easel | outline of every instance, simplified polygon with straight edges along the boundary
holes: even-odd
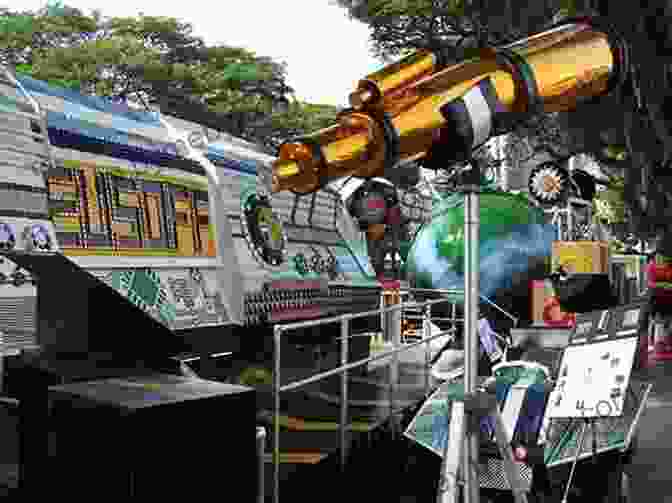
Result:
[[[596,427],[595,418],[583,418],[579,440],[576,453],[572,465],[563,496],[562,503],[567,503],[569,494],[575,473],[576,467],[583,451],[586,432],[590,424],[593,438],[593,451],[594,461],[596,458]]]

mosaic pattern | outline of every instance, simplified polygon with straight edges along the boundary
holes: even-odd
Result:
[[[197,269],[164,270],[138,269],[103,272],[96,274],[101,279],[138,307],[172,330],[224,324],[229,319],[220,294],[216,288],[214,274],[210,271],[203,272]]]

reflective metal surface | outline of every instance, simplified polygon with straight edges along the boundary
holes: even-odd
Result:
[[[493,52],[489,51],[482,56],[449,67],[430,76],[435,64],[434,57],[428,53],[416,54],[371,76],[360,83],[359,104],[376,103],[372,116],[385,111],[398,138],[398,161],[402,163],[423,155],[435,142],[445,123],[440,110],[443,105],[460,97],[480,79],[491,77],[498,97],[507,111],[524,110],[527,99],[512,75],[496,61]],[[544,110],[548,112],[570,110],[584,99],[599,95],[606,91],[608,80],[615,70],[615,62],[607,36],[583,23],[565,25],[514,43],[506,47],[525,58],[536,80]],[[289,190],[301,193],[313,191],[336,178],[353,175],[367,178],[384,175],[386,150],[391,147],[380,122],[359,111],[341,115],[340,124],[318,132],[307,140],[285,145],[279,150],[279,158],[274,167],[274,192]],[[320,149],[322,160],[312,148],[310,142]]]

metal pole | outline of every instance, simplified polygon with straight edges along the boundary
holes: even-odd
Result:
[[[390,398],[391,422],[394,435],[398,432],[396,413],[396,398],[399,381],[399,366],[400,360],[398,351],[393,354],[390,370]],[[388,321],[390,326],[388,328],[391,341],[394,350],[397,350],[401,347],[401,310],[394,310],[389,313]],[[393,292],[390,296],[390,300],[392,304],[399,304],[400,300],[397,293]]]
[[[478,180],[479,176],[479,167],[474,163],[471,168],[470,179],[464,190],[465,262],[464,294],[465,298],[465,329],[464,333],[465,341],[465,394],[473,394],[476,390],[478,374],[479,338],[477,332],[478,328],[479,308],[479,246],[480,206]],[[470,425],[466,431],[463,460],[465,483],[465,503],[479,503],[479,492],[477,471],[479,452],[478,432]]]
[[[341,396],[340,419],[340,461],[341,471],[345,471],[347,461],[349,442],[348,393],[348,371],[346,367],[341,374]],[[348,342],[349,336],[349,321],[345,319],[341,321],[341,366],[347,365],[349,358],[349,346]]]
[[[571,469],[567,483],[565,489],[563,498],[562,503],[567,503],[569,493],[574,476],[576,467],[579,459],[583,450],[584,443],[585,439],[585,434],[587,430],[587,422],[585,419],[583,422],[575,458],[572,464]]]
[[[431,348],[431,328],[430,324],[431,318],[431,306],[426,306],[424,310],[423,329],[424,331],[423,338],[426,342],[425,351],[425,381],[424,396],[427,397],[429,390],[429,382],[430,366],[431,354],[430,356]]]
[[[273,503],[279,503],[280,461],[280,444],[279,440],[280,432],[280,390],[281,386],[280,365],[280,353],[282,330],[282,326],[274,326],[274,362],[273,385],[274,410],[273,421]]]
[[[383,290],[381,294],[380,301],[380,307],[381,311],[380,312],[381,332],[383,340],[388,340],[387,325],[387,312],[383,310],[386,308],[385,295],[385,290]]]

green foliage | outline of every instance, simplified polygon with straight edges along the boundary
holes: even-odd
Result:
[[[291,101],[285,110],[278,110],[270,112],[270,118],[260,129],[263,133],[263,143],[271,150],[276,149],[283,141],[328,127],[335,123],[338,111],[335,107],[328,105],[320,105],[304,103],[297,101]]]
[[[398,57],[408,48],[423,48],[434,49],[441,47],[456,60],[465,58],[463,51],[478,44],[495,45],[511,41],[543,28],[555,18],[575,14],[586,9],[587,0],[555,0],[548,2],[530,2],[526,0],[503,0],[485,3],[462,0],[371,0],[360,2],[339,0],[338,5],[347,9],[351,16],[368,24],[371,29],[371,38],[378,55],[385,58]]]
[[[105,18],[97,11],[89,15],[51,0],[45,8],[37,12],[12,12],[6,9],[0,12],[0,62],[14,66],[20,72],[55,85],[122,100],[128,99],[159,107],[166,113],[196,122],[207,122],[208,126],[270,146],[277,144],[283,134],[303,134],[334,119],[337,110],[333,107],[292,103],[287,106],[287,96],[293,91],[286,83],[286,68],[284,64],[241,48],[223,45],[209,46],[195,34],[190,24],[171,17],[148,16]]]

